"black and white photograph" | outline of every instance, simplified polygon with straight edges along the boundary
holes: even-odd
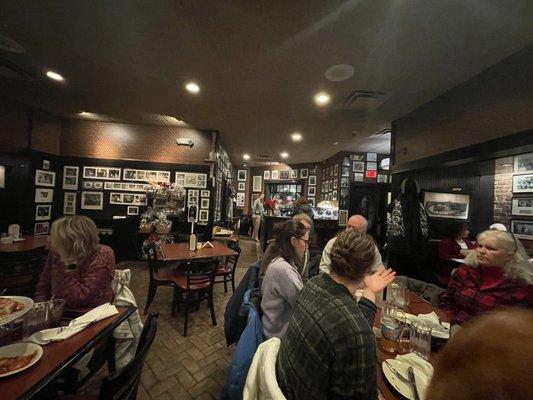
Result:
[[[264,180],[270,180],[270,170],[266,170],[263,172],[263,176]]]
[[[198,198],[200,194],[199,190],[195,190],[191,189],[192,190],[188,190],[188,196],[189,198],[193,197]]]
[[[352,170],[355,172],[364,172],[365,170],[365,163],[363,162],[354,161]]]
[[[209,207],[209,198],[201,198],[200,201],[200,208],[204,209],[208,209]]]
[[[364,161],[364,157],[366,157],[362,154],[354,154],[350,155],[350,160],[355,161]]]
[[[176,171],[175,177],[175,181],[177,185],[186,188],[201,188],[205,189],[207,185],[207,174],[203,173],[178,172],[177,172]]]
[[[340,182],[340,186],[341,188],[345,188],[349,187],[349,178],[347,177],[342,177]]]
[[[37,169],[39,170],[36,170],[35,179],[35,185],[37,186],[54,187],[55,185],[55,172],[49,171],[41,170]]]
[[[350,170],[349,167],[347,167],[343,166],[342,168],[341,166],[341,176],[344,177],[349,177]]]
[[[469,208],[470,196],[467,194],[443,193],[433,192],[424,192],[424,207],[425,207],[429,217],[436,218],[467,220],[469,216]]]
[[[0,166],[0,188],[5,188],[5,166]]]
[[[375,162],[367,162],[366,165],[366,169],[372,171],[376,171],[377,169],[377,163]]]
[[[326,190],[325,191],[326,187],[326,183],[327,182],[323,181],[321,183],[321,193],[324,193]]]
[[[47,235],[49,234],[49,230],[50,224],[49,222],[39,222],[34,224],[34,235]]]
[[[512,198],[512,209],[511,214],[516,215],[533,216],[533,197],[527,197],[523,198]]]
[[[101,181],[97,181],[93,182],[93,189],[100,190],[104,189],[103,188],[103,182]]]
[[[377,160],[377,153],[367,153],[366,156],[366,161],[372,162],[376,162]]]
[[[309,176],[308,182],[309,186],[316,186],[316,175],[313,175]]]
[[[347,226],[348,220],[348,210],[339,210],[338,219],[338,225],[341,226]]]
[[[237,173],[237,180],[240,181],[246,181],[247,170],[238,170]]]
[[[241,192],[238,192],[236,198],[236,206],[239,207],[244,207],[244,205],[245,193]]]
[[[245,182],[238,182],[238,186],[237,190],[240,191],[245,191]]]
[[[533,193],[533,174],[528,174],[524,175],[514,175],[513,178],[513,193]]]
[[[278,170],[275,170],[271,171],[271,179],[273,180],[277,180],[279,177],[279,172]]]
[[[200,196],[203,197],[208,197],[209,199],[210,195],[210,191],[208,190],[201,190],[200,192]]]
[[[36,188],[35,195],[35,203],[51,203],[53,200],[53,189],[50,189]]]
[[[314,187],[310,186],[309,188],[308,186],[308,194],[307,192],[308,197],[315,197],[316,193],[316,187]]]
[[[312,207],[314,208],[316,205],[315,198],[313,197],[308,197],[308,202],[311,206]]]
[[[309,170],[309,175],[317,175],[317,168],[316,166],[310,169]]]
[[[282,180],[288,180],[290,175],[289,174],[289,170],[284,170],[279,172],[279,179]]]
[[[338,181],[336,178],[333,182],[333,189],[337,189],[338,187]]]
[[[298,170],[296,169],[294,169],[290,171],[290,178],[293,179],[297,179],[298,177]]]
[[[377,177],[377,182],[380,183],[387,183],[388,181],[388,175],[382,174],[378,174]]]
[[[91,181],[83,181],[82,184],[82,188],[85,189],[93,189],[93,182]]]
[[[51,218],[51,205],[37,205],[36,208],[35,220],[37,221],[50,220]]]
[[[200,210],[199,213],[198,221],[201,223],[203,223],[208,222],[209,218],[209,210]]]
[[[337,164],[334,165],[334,170],[333,174],[334,176],[338,176],[339,172],[339,165]]]
[[[350,161],[349,157],[345,156],[347,157],[343,157],[341,164],[341,166],[348,167],[350,166]]]
[[[121,177],[121,168],[108,167],[86,166],[83,169],[83,178],[86,179],[112,180],[116,180],[119,181]]]
[[[533,240],[533,220],[511,220],[511,232],[518,238],[524,239]]]
[[[63,179],[62,188],[65,190],[77,190],[78,188],[78,171],[79,167],[73,166],[64,166],[63,169]]]
[[[104,189],[107,190],[129,191],[134,192],[138,192],[147,191],[152,185],[146,184],[137,183],[123,182],[108,182],[107,180],[104,184]],[[89,188],[97,188],[92,186]],[[88,182],[91,183],[93,182]]]
[[[300,178],[308,178],[309,174],[309,170],[307,169],[300,169]]]
[[[514,173],[517,174],[528,173],[533,172],[533,153],[528,153],[526,154],[522,154],[514,157]]]
[[[331,201],[337,201],[337,190],[333,190],[332,194]]]
[[[77,166],[64,166],[63,169],[63,175],[72,177],[73,176],[78,177],[79,171],[79,167]]]
[[[110,204],[125,205],[147,206],[147,198],[145,193],[139,194],[141,193],[118,193],[110,192],[109,202]]]
[[[127,181],[140,181],[144,182],[149,181],[157,182],[170,183],[170,178],[171,174],[170,171],[144,170],[124,168],[124,175],[123,179]]]
[[[262,190],[262,176],[260,175],[256,175],[258,176],[253,176],[252,185],[252,191],[255,192],[261,192]]]
[[[127,209],[127,215],[138,215],[139,213],[139,207],[137,206],[128,206]]]
[[[198,197],[193,195],[189,195],[187,199],[188,206],[193,204],[198,205]]]
[[[63,214],[68,215],[72,215],[76,214],[76,199],[77,195],[76,192],[65,192],[64,195],[63,210]]]
[[[90,192],[82,191],[81,196],[81,209],[94,210],[103,210],[103,192]]]
[[[50,168],[50,161],[48,160],[43,160],[42,167],[43,170],[49,170]]]

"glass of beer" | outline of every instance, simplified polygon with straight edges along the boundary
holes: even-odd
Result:
[[[400,328],[400,324],[397,318],[398,309],[396,304],[393,300],[385,301],[381,310],[381,322],[380,326],[382,335],[381,345],[384,351],[390,353],[394,353],[397,348],[397,342],[399,334]]]

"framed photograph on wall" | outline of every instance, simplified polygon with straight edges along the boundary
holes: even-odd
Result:
[[[245,182],[238,182],[238,186],[237,190],[240,191],[245,191]]]
[[[200,208],[204,209],[208,209],[209,207],[209,198],[201,198],[200,201]]]
[[[37,169],[35,175],[35,185],[38,186],[54,187],[55,185],[55,172],[42,170]]]
[[[48,235],[49,233],[49,229],[50,223],[48,222],[39,222],[34,225],[34,235]]]
[[[337,201],[337,199],[338,195],[337,190],[333,190],[332,195],[332,201]]]
[[[100,190],[104,189],[103,188],[103,182],[101,181],[94,181],[96,182],[92,182],[93,186],[93,189]]]
[[[350,173],[349,167],[342,166],[344,167],[341,168],[341,176],[344,177],[349,177],[349,173]]]
[[[316,188],[311,186],[309,187],[308,188],[308,197],[315,197],[316,193]]]
[[[289,170],[284,170],[279,172],[279,179],[282,180],[288,180],[290,175]]]
[[[316,175],[317,173],[317,168],[316,166],[310,169],[309,170],[309,175]]]
[[[53,200],[53,189],[50,189],[36,188],[35,195],[35,203],[51,203]]]
[[[208,222],[209,218],[209,210],[200,210],[199,212],[199,216],[198,221],[202,223],[204,223]]]
[[[200,195],[202,197],[208,197],[209,199],[210,195],[210,191],[208,190],[201,190]]]
[[[236,198],[236,206],[239,207],[244,207],[244,205],[245,193],[241,192],[238,192]]]
[[[238,170],[237,173],[237,180],[240,181],[246,181],[247,171],[245,170]]]
[[[314,208],[315,206],[315,198],[313,197],[309,197],[308,200],[308,202],[311,206],[312,207]]]
[[[262,190],[262,176],[260,175],[256,175],[258,176],[253,176],[253,186],[252,191],[255,192],[261,192]]]
[[[290,171],[290,178],[293,179],[297,179],[298,177],[298,170],[296,169]]]
[[[308,182],[309,186],[316,186],[316,176],[314,175],[310,176],[309,175],[309,179]]]
[[[75,192],[65,192],[64,195],[63,210],[63,214],[68,215],[72,215],[76,214],[76,201],[77,193]]]
[[[338,181],[336,178],[333,182],[333,189],[337,189],[338,187]]]
[[[514,215],[533,216],[533,197],[526,197],[522,198],[512,198],[512,209],[511,214]]]
[[[380,183],[387,183],[388,181],[388,175],[382,174],[378,174],[377,177],[377,182]]]
[[[263,172],[263,176],[264,180],[270,180],[270,170],[266,170]]]
[[[127,215],[138,215],[139,213],[139,207],[137,206],[128,206],[127,209]]]
[[[347,226],[348,220],[348,210],[339,210],[338,215],[338,225],[341,226]]]
[[[271,171],[271,179],[273,180],[277,180],[279,177],[279,172],[278,170],[275,170]]]
[[[364,172],[365,170],[365,163],[363,162],[354,161],[352,170],[355,172]]]
[[[366,169],[369,170],[373,171],[377,170],[377,163],[375,162],[367,162],[366,165]]]
[[[81,196],[81,209],[96,210],[103,210],[103,192],[90,192],[82,191]]]
[[[377,153],[367,153],[366,156],[366,160],[372,162],[376,162],[377,160]]]
[[[63,181],[62,188],[65,190],[77,190],[78,188],[78,183],[79,167],[77,166],[64,166],[63,169]]]
[[[349,187],[349,178],[347,177],[342,177],[340,182],[340,186],[341,188],[345,188]]]
[[[340,165],[336,164],[334,166],[334,176],[337,176],[339,173],[339,166]]]
[[[35,220],[37,221],[50,220],[51,218],[51,205],[37,205],[36,208]]]
[[[307,169],[301,169],[300,172],[300,177],[305,179],[308,178],[309,172],[309,170]]]
[[[513,178],[513,193],[533,193],[533,174],[528,174],[524,175],[514,175]]]
[[[83,166],[83,179],[114,180],[121,181],[121,168],[108,167],[88,166]]]
[[[424,193],[424,207],[425,207],[429,217],[436,218],[467,220],[469,216],[469,209],[470,195],[465,194],[430,192],[428,191]]]
[[[530,240],[533,240],[533,220],[511,220],[511,232],[518,238]]]
[[[533,172],[533,153],[528,153],[526,154],[522,154],[514,157],[514,168],[513,172],[516,174],[521,173],[519,174]]]

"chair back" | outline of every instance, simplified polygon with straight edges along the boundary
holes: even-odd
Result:
[[[45,250],[44,246],[27,251],[6,253],[0,253],[0,290],[7,289],[5,295],[17,295],[33,297],[40,274],[42,270],[43,262],[43,257]]]
[[[104,378],[101,388],[99,398],[102,400],[134,400],[137,396],[137,392],[145,359],[149,349],[153,342],[157,331],[157,313],[150,313],[147,318],[140,338],[135,357],[119,372],[110,375]]]
[[[226,259],[226,264],[227,266],[231,265],[233,271],[237,266],[237,264],[240,256],[241,250],[236,241],[228,241],[227,246],[233,250],[237,252],[237,254],[232,256],[227,256]]]
[[[144,247],[144,250],[147,255],[148,262],[149,268],[149,273],[150,281],[153,281],[155,278],[155,272],[157,269],[157,257],[158,247],[156,242],[154,242],[149,244]]]
[[[195,289],[193,288],[196,286],[209,284],[208,285],[207,289],[211,290],[214,284],[216,273],[217,261],[213,259],[206,260],[199,260],[188,263],[186,271],[187,285],[187,290]]]

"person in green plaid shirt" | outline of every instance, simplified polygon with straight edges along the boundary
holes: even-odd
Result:
[[[287,331],[282,339],[277,361],[276,370],[278,383],[287,399],[376,399],[378,395],[376,380],[376,342],[372,327],[376,311],[375,294],[384,289],[394,278],[396,272],[382,268],[370,276],[375,254],[375,243],[370,235],[352,230],[340,233],[331,251],[331,275],[323,273],[309,280],[297,297]],[[362,282],[365,286],[362,298],[358,303],[354,293]]]

